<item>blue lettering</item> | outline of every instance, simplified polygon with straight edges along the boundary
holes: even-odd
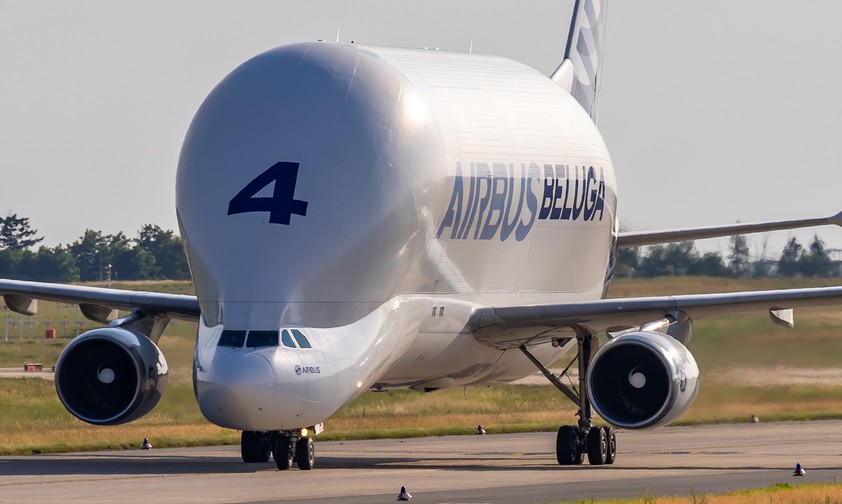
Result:
[[[291,225],[291,215],[307,216],[308,201],[294,199],[299,163],[281,161],[274,164],[252,180],[230,200],[227,215],[256,212],[269,212],[269,222],[275,224]],[[273,185],[273,195],[269,197],[256,195],[269,185]]]
[[[573,220],[577,220],[581,214],[585,203],[586,186],[585,179],[585,167],[582,165],[581,189],[580,193],[580,180],[578,167],[575,167],[576,173],[574,196]]]
[[[441,223],[435,238],[440,238],[443,232],[446,227],[452,227],[451,239],[455,239],[457,235],[457,229],[461,218],[463,193],[463,185],[461,164],[457,161],[457,168],[454,180],[454,186],[450,202],[444,218]]]
[[[562,165],[555,165],[555,174],[553,182],[555,186],[554,199],[553,208],[551,213],[550,218],[554,220],[559,220],[561,213],[561,209],[556,205],[561,199],[563,191],[563,186],[559,182],[559,174],[563,173],[564,169]]]
[[[477,239],[479,235],[482,225],[483,215],[490,202],[491,190],[491,176],[488,165],[484,163],[477,163],[477,175],[476,179],[477,187],[477,194],[479,211],[477,219],[477,225],[474,234],[473,239]],[[480,196],[482,186],[485,187],[484,195]],[[485,169],[483,171],[485,176],[480,172],[481,167]]]
[[[502,241],[506,241],[514,234],[516,240],[521,241],[525,239],[537,219],[571,220],[587,222],[604,218],[606,186],[603,167],[539,164],[535,162],[521,163],[519,171],[516,164],[474,162],[470,163],[470,172],[463,171],[461,161],[457,163],[451,196],[435,236],[439,240],[448,228],[450,239],[472,239],[489,240],[498,237]]]
[[[592,220],[592,217],[595,206],[595,202],[598,192],[598,187],[594,189],[591,189],[591,182],[596,182],[595,171],[592,165],[588,170],[587,175],[586,194],[588,194],[588,198],[585,202],[585,206],[583,219],[586,221]]]
[[[463,239],[467,238],[468,230],[470,222],[473,220],[473,213],[472,211],[475,197],[475,181],[474,170],[475,168],[473,163],[471,163],[471,174],[469,178],[469,194],[466,209],[466,217],[461,226],[457,236],[459,239]],[[468,212],[471,212],[469,217]]]
[[[561,216],[561,220],[569,220],[571,212],[571,207],[568,206],[568,202],[570,193],[570,170],[568,164],[563,166],[565,174],[564,176],[565,180],[565,187],[563,208]]]
[[[502,224],[500,237],[501,241],[506,241],[515,229],[519,221],[527,185],[526,174],[526,165],[521,164],[520,193],[517,205],[517,209],[514,217],[510,219],[514,190],[515,177],[514,176],[515,169],[513,164],[510,164],[511,172],[511,176],[509,179],[509,187],[508,198],[506,206],[505,213]]]
[[[554,193],[555,175],[551,164],[544,164],[544,187],[541,211],[538,217],[539,219],[543,220],[548,218],[553,207],[555,199]]]
[[[538,214],[538,202],[536,193],[532,189],[532,180],[536,181],[540,180],[540,168],[536,163],[532,162],[529,167],[529,171],[525,180],[527,209],[529,210],[531,216],[528,222],[521,221],[517,228],[515,235],[516,241],[521,241],[525,239],[531,229]]]
[[[592,221],[597,211],[599,211],[599,220],[602,221],[604,208],[605,190],[604,173],[602,168],[600,168],[600,174],[598,192],[596,198],[596,203],[591,217]]]
[[[489,210],[479,239],[486,240],[491,239],[496,233],[504,217],[506,200],[506,194],[510,192],[508,182],[506,166],[501,163],[494,163],[492,167],[493,171],[493,178],[491,182],[490,192],[491,194]],[[496,221],[492,223],[492,216],[496,214]],[[502,187],[502,191],[497,190]]]

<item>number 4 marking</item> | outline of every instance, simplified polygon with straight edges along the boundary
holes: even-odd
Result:
[[[259,175],[249,183],[229,202],[228,215],[253,212],[270,212],[269,223],[290,225],[291,214],[305,216],[309,202],[294,199],[294,195],[299,164],[290,162],[278,162]],[[274,191],[272,197],[255,197],[255,195],[274,181]]]

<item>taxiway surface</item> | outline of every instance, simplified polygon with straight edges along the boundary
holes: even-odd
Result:
[[[550,502],[603,497],[707,493],[771,485],[781,482],[833,482],[842,477],[842,421],[672,427],[640,432],[621,432],[618,437],[619,453],[616,465],[562,467],[555,464],[553,433],[471,436],[317,443],[316,469],[309,471],[276,471],[274,464],[243,464],[237,446],[0,457],[0,502],[19,502],[28,500],[74,502],[271,502],[354,503],[393,502],[401,485],[406,485],[417,502]],[[805,478],[794,478],[791,471],[798,461],[808,470]]]

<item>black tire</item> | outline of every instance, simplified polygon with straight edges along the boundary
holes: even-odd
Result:
[[[606,427],[607,449],[606,459],[605,464],[614,464],[616,457],[616,450],[617,446],[616,437],[616,430],[612,427]]]
[[[314,467],[315,461],[314,441],[308,437],[299,439],[296,443],[295,450],[295,459],[300,470],[310,470]]]
[[[241,454],[242,460],[246,463],[255,463],[268,462],[270,455],[270,451],[263,446],[261,442],[261,433],[252,431],[243,431],[241,435]]]
[[[582,455],[579,451],[577,440],[577,433],[576,429],[570,426],[561,426],[558,431],[556,443],[556,450],[557,460],[560,465],[573,465],[581,463]]]
[[[273,457],[279,470],[287,470],[291,468],[293,464],[294,452],[293,445],[290,438],[284,435],[278,435],[273,450]]]
[[[592,465],[601,465],[605,464],[607,459],[608,445],[606,430],[601,427],[594,427],[590,429],[587,438],[587,447],[589,463]]]

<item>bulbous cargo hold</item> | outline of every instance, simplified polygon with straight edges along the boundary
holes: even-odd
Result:
[[[678,418],[690,407],[698,392],[699,380],[699,369],[690,351],[672,337],[658,333],[641,331],[618,336],[601,347],[593,358],[587,377],[588,394],[594,409],[605,420],[615,426],[631,429],[650,428],[666,424]]]
[[[233,71],[209,94],[190,126],[179,160],[176,201],[180,228],[208,326],[273,328],[286,323],[328,328],[352,323],[404,292],[497,294],[513,290],[535,293],[533,302],[553,299],[562,283],[581,299],[598,298],[604,289],[616,203],[616,182],[605,144],[590,118],[567,92],[540,73],[517,62],[493,56],[325,43],[305,43],[280,47],[256,56]],[[577,244],[561,238],[573,226],[579,230]],[[582,257],[581,249],[606,251]]]
[[[155,344],[144,335],[122,328],[102,328],[86,332],[71,341],[62,352],[56,364],[55,383],[59,398],[69,412],[81,420],[96,425],[116,425],[129,422],[142,417],[154,408],[162,397],[167,384],[168,366],[163,355]]]
[[[277,327],[285,322],[306,320],[309,326],[343,325],[357,320],[394,294],[398,283],[418,282],[418,278],[407,274],[420,255],[425,237],[418,210],[432,205],[434,170],[444,166],[434,120],[413,88],[392,67],[353,46],[313,43],[284,46],[259,55],[234,70],[210,93],[193,120],[182,148],[177,175],[177,212],[198,294],[209,326],[224,322],[227,327]]]

